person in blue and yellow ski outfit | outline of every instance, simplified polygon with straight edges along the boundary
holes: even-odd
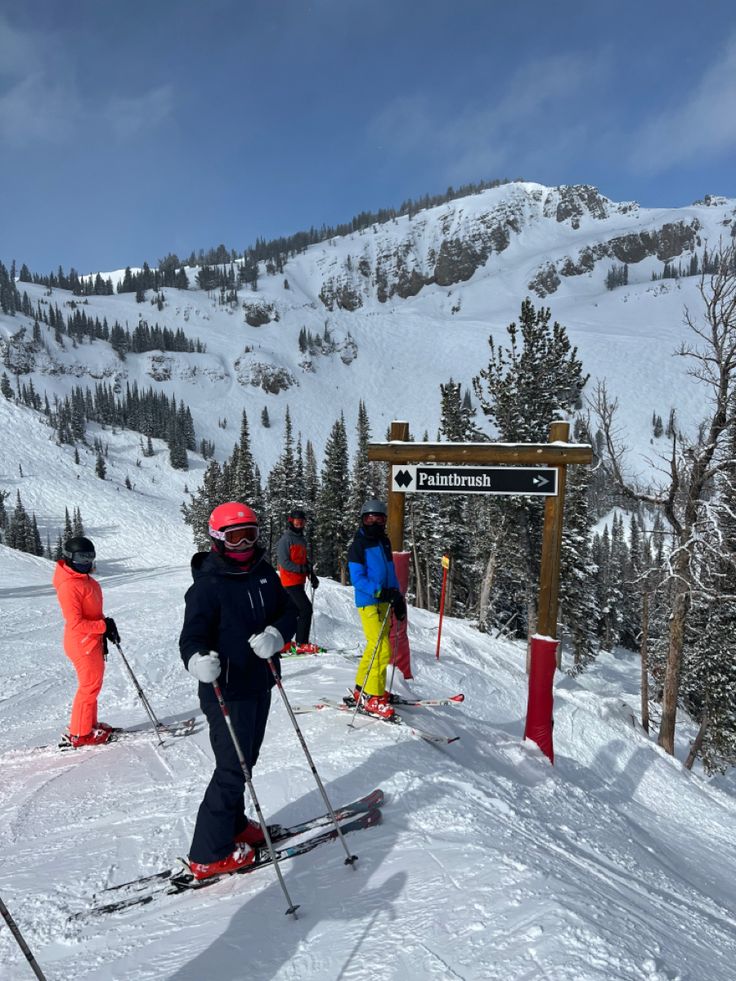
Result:
[[[366,639],[366,645],[357,670],[354,696],[363,711],[384,719],[391,719],[394,713],[385,690],[385,673],[391,657],[389,635],[388,612],[391,607],[398,621],[406,617],[406,604],[400,591],[392,556],[391,544],[386,534],[387,509],[385,503],[379,500],[366,500],[361,509],[361,524],[348,551],[348,568],[355,595],[355,601]]]

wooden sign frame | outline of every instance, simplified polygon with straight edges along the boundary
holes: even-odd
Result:
[[[369,443],[368,460],[393,464],[430,463],[457,463],[487,465],[499,464],[552,466],[558,470],[558,494],[545,499],[539,593],[537,633],[556,639],[559,596],[559,580],[567,465],[590,464],[593,457],[592,448],[587,444],[572,444],[568,443],[570,427],[568,422],[553,422],[550,426],[548,444],[469,443],[423,443],[409,442],[409,422],[393,421],[390,428],[390,443]],[[403,551],[406,494],[393,489],[389,474],[388,487],[388,515],[387,530],[393,549]]]

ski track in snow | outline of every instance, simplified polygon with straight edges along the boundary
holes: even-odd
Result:
[[[3,560],[16,568],[11,624],[14,656],[2,660],[4,702],[0,750],[4,788],[0,810],[0,847],[5,858],[0,891],[48,977],[60,981],[251,979],[462,979],[584,981],[683,981],[702,978],[731,981],[736,957],[736,913],[733,900],[735,801],[726,784],[687,773],[631,723],[636,667],[630,654],[603,655],[588,677],[557,679],[554,769],[533,746],[521,742],[526,692],[523,645],[483,637],[462,621],[445,618],[441,661],[434,659],[436,616],[422,611],[409,611],[415,681],[396,680],[398,690],[428,694],[467,693],[462,706],[401,710],[429,728],[462,736],[451,746],[431,745],[377,722],[352,731],[338,712],[297,717],[335,806],[380,785],[387,791],[383,824],[347,838],[360,860],[354,871],[344,866],[342,850],[336,842],[283,864],[288,890],[301,907],[296,922],[284,916],[285,901],[271,869],[102,918],[71,919],[99,889],[164,867],[186,852],[198,805],[212,768],[206,728],[159,748],[153,736],[72,753],[32,749],[59,736],[73,690],[70,666],[61,652],[54,595],[40,590],[51,564],[3,550]],[[114,609],[127,655],[161,719],[198,712],[194,683],[181,666],[176,647],[187,568],[118,571],[103,581],[107,607]],[[324,808],[277,691],[254,783],[268,819],[290,823]],[[327,656],[283,661],[284,686],[293,705],[341,695],[351,684],[358,657]],[[316,599],[315,636],[326,646],[359,648],[360,636],[350,590],[324,581]],[[113,648],[100,703],[102,717],[117,724],[142,724],[146,719]],[[7,929],[0,932],[3,981],[21,981],[29,971]]]

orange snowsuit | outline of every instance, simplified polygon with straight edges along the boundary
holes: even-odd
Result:
[[[73,735],[88,735],[97,724],[97,698],[102,686],[104,670],[103,636],[106,630],[106,625],[103,615],[103,602],[101,586],[90,575],[77,572],[63,561],[58,561],[54,573],[53,582],[65,621],[65,627],[63,640],[65,653],[73,663],[78,677],[78,689],[73,702],[69,731]]]

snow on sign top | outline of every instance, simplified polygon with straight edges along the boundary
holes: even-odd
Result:
[[[477,493],[500,495],[540,496],[557,496],[557,468],[519,467],[491,467],[396,465],[392,467],[392,490],[401,493],[456,493],[460,494]]]

